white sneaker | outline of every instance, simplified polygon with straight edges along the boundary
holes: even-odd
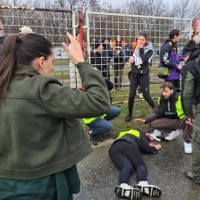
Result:
[[[153,138],[151,139],[159,141],[161,140],[158,138],[157,137],[161,136],[161,132],[159,130],[155,129],[153,133],[149,135]]]
[[[121,188],[126,189],[131,189],[134,188],[126,183],[121,183],[120,186]]]
[[[166,140],[170,141],[176,138],[180,133],[180,131],[178,130],[174,130],[176,131],[171,131],[167,137],[165,137],[165,141]]]
[[[116,193],[119,197],[124,198],[131,200],[140,200],[142,195],[141,190],[137,188],[134,188],[130,186],[129,187],[125,186],[125,188],[121,186],[123,186],[121,183],[121,185],[114,188],[115,195]]]
[[[188,154],[191,154],[193,149],[192,150],[192,145],[193,144],[189,143],[184,142],[184,152]]]

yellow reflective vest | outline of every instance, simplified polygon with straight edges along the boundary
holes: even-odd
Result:
[[[87,125],[88,124],[92,123],[94,121],[99,118],[104,119],[104,117],[107,115],[105,114],[99,117],[85,118],[82,119],[83,123]]]
[[[140,138],[140,132],[136,130],[132,129],[131,130],[120,132],[119,135],[115,140],[115,141],[118,140],[124,136],[124,135],[129,134],[134,136],[138,138]]]
[[[176,113],[179,119],[183,119],[185,116],[183,109],[181,100],[181,96],[179,95],[176,101],[175,106]],[[158,105],[160,105],[160,98],[158,98]]]

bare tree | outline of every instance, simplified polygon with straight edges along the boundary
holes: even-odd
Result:
[[[170,15],[172,17],[185,18],[190,16],[191,12],[191,0],[176,0],[173,5],[171,10]]]
[[[144,1],[138,0],[132,0],[132,1],[127,3],[125,7],[126,12],[130,14],[138,15],[142,15],[159,16],[164,16],[166,13],[166,4],[162,1],[164,0],[142,0]]]

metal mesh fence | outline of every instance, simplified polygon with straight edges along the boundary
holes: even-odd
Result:
[[[68,65],[69,61],[67,56],[62,47],[61,48],[61,43],[66,40],[66,31],[72,33],[72,29],[73,13],[68,10],[60,10],[46,9],[36,8],[18,7],[0,6],[0,15],[2,16],[3,22],[5,25],[5,31],[4,29],[5,34],[19,34],[19,29],[24,26],[28,26],[36,33],[45,36],[48,40],[52,42],[55,48],[55,53],[56,59],[55,63],[54,76],[59,79],[65,84],[69,84],[69,69]]]
[[[159,85],[163,80],[158,78],[156,74],[159,62],[159,53],[161,46],[168,37],[170,31],[175,28],[181,31],[182,38],[179,44],[179,53],[181,54],[182,49],[191,37],[192,33],[192,20],[190,19],[169,18],[163,17],[156,17],[142,16],[132,15],[114,14],[106,13],[88,12],[86,19],[87,35],[87,39],[88,49],[90,49],[90,61],[92,61],[95,57],[92,51],[94,49],[98,46],[98,42],[103,42],[104,38],[109,38],[111,47],[115,44],[113,42],[118,34],[120,35],[126,43],[126,48],[123,53],[124,53],[128,56],[132,55],[132,49],[133,43],[136,39],[139,32],[146,32],[150,41],[152,42],[154,51],[152,62],[150,75],[151,79],[151,93],[153,97],[157,97],[159,90]],[[102,55],[102,59],[106,59],[109,63],[109,73],[105,72],[106,68],[104,64],[95,63],[96,66],[103,72],[104,76],[110,74],[110,79],[114,84],[114,89],[112,92],[113,102],[120,102],[128,100],[129,86],[128,73],[130,70],[130,65],[126,63],[127,59],[114,59],[111,57],[109,57],[109,50],[104,49]]]
[[[117,62],[113,59],[113,54],[112,50],[107,48],[109,45],[113,46],[113,41],[119,33],[124,40],[127,48],[125,52],[128,56],[132,55],[132,46],[139,32],[146,32],[153,45],[154,52],[150,74],[151,80],[151,93],[153,97],[157,97],[159,90],[159,83],[163,81],[156,76],[159,60],[159,52],[162,44],[168,36],[169,32],[174,28],[181,30],[182,38],[179,44],[179,52],[181,53],[182,48],[189,40],[192,34],[192,19],[184,19],[160,17],[129,15],[92,12],[87,12],[84,17],[85,41],[89,55],[89,61],[104,73],[104,77],[108,77],[114,83],[116,78],[118,80],[117,87],[111,91],[113,102],[123,102],[128,100],[129,86],[128,73],[130,70],[130,66],[127,62],[126,58],[119,63],[119,59]],[[75,31],[78,25],[78,13],[67,10],[58,10],[22,7],[6,7],[0,6],[0,14],[2,17],[5,24],[5,33],[14,34],[19,34],[19,29],[23,26],[28,26],[32,28],[34,32],[45,36],[54,44],[55,48],[56,61],[55,63],[54,76],[60,80],[65,84],[70,85],[70,77],[76,78],[77,71],[74,70],[70,73],[75,73],[75,75],[70,75],[69,59],[61,46],[61,42],[66,41],[66,33],[67,31],[71,33],[75,36]],[[107,66],[103,66],[102,64],[94,63],[94,56],[91,55],[92,50],[97,46],[96,42],[103,43],[105,38],[109,44],[104,44],[104,54],[100,58],[106,60]],[[114,63],[119,65],[118,69],[114,71]],[[77,79],[75,82],[78,83]]]

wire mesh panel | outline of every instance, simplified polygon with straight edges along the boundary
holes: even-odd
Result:
[[[73,13],[69,10],[62,10],[46,9],[36,8],[20,7],[4,6],[0,6],[0,14],[2,18],[5,25],[5,30],[3,31],[7,34],[19,34],[19,29],[24,26],[28,26],[36,33],[45,36],[48,40],[52,42],[55,48],[55,56],[56,56],[54,72],[54,76],[60,80],[64,83],[69,84],[69,68],[68,66],[69,60],[66,53],[61,46],[61,42],[66,41],[66,31],[72,33],[72,21]]]
[[[84,39],[87,46],[87,51],[84,51],[90,54],[85,58],[99,69],[104,77],[114,83],[114,89],[112,92],[113,102],[123,102],[128,100],[129,86],[128,72],[131,70],[130,64],[127,63],[129,57],[133,52],[134,43],[139,32],[146,32],[153,45],[154,52],[150,74],[151,80],[151,92],[152,96],[157,96],[159,89],[159,84],[162,80],[157,77],[156,73],[159,61],[159,52],[162,44],[168,36],[169,32],[174,28],[180,29],[182,35],[182,39],[179,44],[179,50],[180,52],[192,35],[192,19],[187,19],[169,18],[118,14],[91,12],[85,13],[83,24],[86,31]],[[2,17],[5,24],[5,33],[10,34],[19,34],[19,29],[23,26],[30,26],[34,32],[45,36],[54,44],[56,59],[55,63],[54,76],[60,80],[65,84],[69,85],[74,88],[80,88],[80,83],[77,70],[69,70],[76,68],[73,66],[69,68],[69,60],[61,45],[62,41],[66,41],[66,31],[73,33],[74,37],[79,23],[78,12],[73,12],[69,10],[60,10],[22,7],[18,7],[0,6],[0,14]],[[119,36],[123,39],[124,43],[120,46],[113,41]],[[113,51],[114,46],[118,51],[118,55],[115,55]],[[103,54],[101,51],[103,48]]]
[[[162,80],[157,77],[156,73],[159,62],[159,53],[161,46],[168,37],[170,31],[175,28],[181,31],[182,38],[179,44],[179,54],[186,43],[187,43],[191,36],[192,30],[192,20],[190,19],[168,18],[164,17],[160,17],[140,16],[134,15],[114,14],[108,13],[88,12],[86,19],[87,35],[87,39],[88,49],[90,49],[90,60],[98,69],[102,71],[103,76],[109,78],[114,84],[114,90],[112,91],[113,101],[116,102],[120,102],[128,99],[128,89],[130,83],[128,79],[128,73],[131,69],[130,68],[130,64],[128,64],[128,58],[132,55],[133,51],[133,44],[137,37],[138,33],[142,32],[146,32],[150,41],[152,42],[153,46],[154,52],[150,74],[151,78],[151,92],[153,96],[158,94],[159,89],[159,85],[152,85],[154,83],[160,83]],[[116,46],[115,42],[114,42],[118,35],[122,38],[125,44],[121,46]],[[109,43],[110,47],[119,51],[118,57],[116,58],[115,52],[111,53],[109,48],[105,45]],[[97,56],[98,53],[101,49],[100,43],[104,47],[101,53]],[[108,39],[107,41],[104,39]]]

